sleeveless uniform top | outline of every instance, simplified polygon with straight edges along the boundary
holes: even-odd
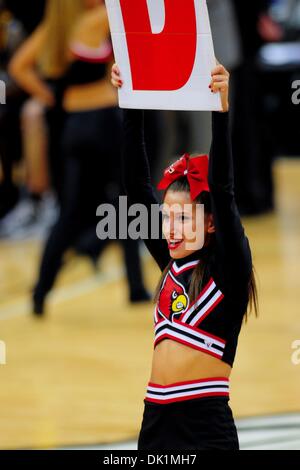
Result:
[[[89,84],[101,80],[106,76],[107,70],[107,63],[113,58],[113,49],[110,40],[106,40],[99,48],[92,48],[79,43],[73,43],[71,47],[71,51],[75,58],[75,60],[71,63],[66,72],[64,79],[65,86]]]
[[[107,40],[98,48],[94,48],[88,47],[80,43],[73,43],[71,46],[71,51],[75,59],[68,67],[63,76],[55,79],[47,79],[48,86],[50,87],[55,97],[56,104],[55,108],[59,110],[62,108],[62,104],[65,91],[69,86],[78,85],[82,85],[96,82],[102,80],[106,75],[107,69],[107,65],[113,57],[113,51],[111,41]]]
[[[171,259],[166,240],[161,238],[143,240],[162,271],[169,267],[163,281],[157,304],[154,311],[155,346],[166,337],[219,359],[233,366],[240,330],[249,299],[248,287],[252,269],[252,261],[250,247],[242,225],[234,197],[232,154],[229,133],[228,113],[212,112],[212,126],[213,136],[209,161],[209,175],[208,179],[213,217],[216,230],[211,244],[181,259]],[[145,148],[143,125],[143,110],[124,110],[124,140],[123,163],[124,183],[130,204],[135,203],[145,204],[148,208],[149,220],[149,227],[151,227],[151,204],[159,204],[150,180],[149,164]],[[192,274],[199,264],[202,263],[203,275],[200,293],[195,301],[191,302],[188,295]]]

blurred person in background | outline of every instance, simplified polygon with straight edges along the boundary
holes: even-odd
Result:
[[[257,62],[257,54],[263,44],[267,41],[278,41],[281,37],[281,28],[272,19],[268,13],[269,0],[255,0],[246,6],[243,2],[236,0],[207,0],[209,14],[216,56],[231,73],[231,85],[233,152],[236,180],[236,199],[241,215],[258,215],[272,210],[274,206],[274,195],[272,165],[277,150],[272,134],[273,130],[271,126],[266,106],[267,99],[264,87],[265,80],[260,71]],[[210,123],[208,116],[204,113],[188,113],[177,112],[174,120],[177,138],[173,142],[173,153],[182,154],[187,145],[195,151],[200,147],[208,152],[211,138]]]
[[[43,15],[45,0],[30,0],[26,3],[13,0],[5,0],[0,4],[0,22],[1,78],[6,84],[6,104],[0,107],[0,156],[2,165],[2,178],[0,194],[0,215],[1,219],[0,230],[0,237],[14,239],[26,238],[30,235],[37,235],[37,227],[40,234],[44,234],[53,219],[49,221],[49,206],[44,202],[49,202],[49,198],[43,198],[44,191],[48,189],[48,176],[46,146],[46,127],[44,121],[43,111],[28,99],[28,95],[15,84],[7,69],[7,64],[12,56],[40,21]],[[15,169],[16,163],[18,172],[15,176]]]
[[[254,0],[245,4],[239,0],[231,0],[234,7],[238,25],[242,49],[242,61],[232,74],[233,90],[233,151],[236,181],[236,196],[241,215],[257,215],[268,212],[274,208],[274,188],[272,170],[272,166],[276,151],[271,128],[266,115],[264,99],[266,91],[264,87],[262,78],[259,73],[257,61],[258,52],[264,43],[268,41],[279,41],[282,35],[280,27],[272,20],[268,13],[269,0]]]
[[[3,1],[0,1],[0,80],[5,83],[5,103],[0,104],[0,150],[1,172],[0,195],[0,219],[2,218],[14,208],[19,198],[19,189],[14,181],[13,172],[15,164],[20,158],[21,152],[21,139],[20,130],[19,111],[24,101],[25,96],[15,85],[7,72],[7,64],[11,56],[23,39],[25,34],[21,24],[15,20],[12,14],[7,8]]]
[[[93,0],[48,0],[44,19],[35,31],[17,52],[10,65],[10,72],[19,85],[49,109],[62,105],[64,118],[61,134],[61,149],[57,156],[59,160],[57,166],[61,175],[62,190],[60,215],[49,236],[43,253],[38,280],[33,292],[33,312],[38,315],[44,314],[45,298],[53,286],[57,275],[61,267],[64,253],[87,234],[87,238],[97,252],[89,253],[92,257],[98,256],[107,242],[96,239],[96,209],[102,203],[115,203],[121,191],[119,170],[121,139],[121,115],[118,107],[117,94],[110,82],[108,65],[113,57],[106,9],[103,1]],[[149,300],[150,296],[144,286],[140,263],[138,241],[124,240],[122,244],[124,250],[130,294],[129,298],[131,302]]]
[[[231,75],[241,62],[242,58],[241,44],[239,32],[234,10],[232,5],[231,0],[207,0],[207,4],[209,15],[216,57],[222,62]],[[185,132],[184,135],[189,136],[189,140],[182,139],[177,153],[182,154],[183,150],[188,146],[195,150],[201,147],[205,152],[209,152],[211,140],[211,127],[210,116],[204,112],[184,113],[189,122],[189,133]]]
[[[267,22],[263,16],[259,23],[259,29],[266,42],[259,52],[259,63],[261,82],[261,87],[264,91],[264,112],[272,131],[272,138],[279,156],[298,156],[300,152],[298,135],[299,129],[300,109],[291,98],[291,91],[300,78],[300,0],[271,0],[268,10],[268,18]],[[272,20],[276,27],[272,27]],[[276,29],[279,33],[276,38]]]

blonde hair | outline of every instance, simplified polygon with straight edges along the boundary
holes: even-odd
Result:
[[[82,12],[86,10],[84,0],[48,0],[47,2],[43,24],[45,31],[45,35],[44,46],[41,52],[41,56],[38,62],[39,67],[42,74],[47,77],[56,77],[62,75],[65,71],[69,61],[68,56],[68,46],[71,35],[75,25]]]

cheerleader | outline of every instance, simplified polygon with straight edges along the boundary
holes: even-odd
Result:
[[[212,140],[210,156],[190,157],[187,153],[166,170],[158,188],[164,191],[160,220],[164,239],[144,239],[148,249],[162,272],[155,298],[154,322],[155,338],[151,376],[144,400],[144,412],[138,443],[138,450],[239,450],[238,435],[229,402],[229,380],[236,352],[239,333],[243,322],[252,306],[257,314],[257,295],[250,247],[242,225],[235,201],[232,155],[229,131],[229,72],[220,64],[213,69],[210,87],[212,93],[221,93],[222,112],[212,112]],[[148,161],[144,145],[143,110],[124,110],[124,125],[123,171],[124,183],[130,204],[142,203],[150,210],[152,204],[158,204],[151,182]],[[114,64],[112,71],[112,82],[115,87],[121,87],[123,83],[118,65]],[[204,208],[204,217],[197,217],[199,207]]]
[[[117,94],[110,82],[110,64],[113,56],[106,9],[103,0],[48,0],[44,20],[16,53],[10,64],[10,73],[23,89],[46,107],[49,126],[49,152],[52,181],[57,193],[61,208],[58,219],[52,228],[44,248],[40,264],[38,278],[32,295],[33,313],[40,318],[45,314],[46,300],[55,283],[64,261],[64,256],[69,249],[74,248],[82,254],[88,255],[95,264],[109,241],[98,239],[96,233],[96,210],[99,205],[107,202],[114,204],[121,190],[119,182],[118,163],[122,132],[120,111],[117,105]],[[128,280],[130,302],[137,302],[149,300],[149,295],[144,285],[137,242],[133,239],[121,240]],[[105,175],[100,185],[98,175]]]

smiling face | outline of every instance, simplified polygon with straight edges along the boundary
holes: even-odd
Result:
[[[171,258],[176,259],[183,258],[202,248],[207,240],[207,236],[215,231],[212,215],[204,213],[204,205],[191,200],[189,191],[176,191],[169,189],[166,193],[164,200],[162,209],[163,219],[162,231],[167,241]]]

